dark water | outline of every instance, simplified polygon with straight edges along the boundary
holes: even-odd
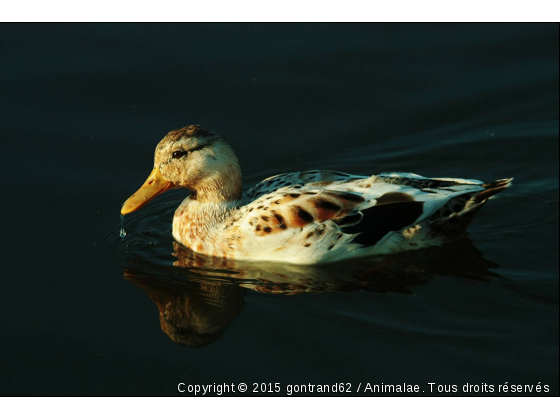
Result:
[[[178,395],[177,384],[248,383],[279,383],[284,394],[288,385],[350,383],[354,392],[360,384],[416,384],[429,396],[429,384],[461,385],[549,385],[548,395],[558,395],[558,195],[559,25],[35,25],[0,25],[0,97],[3,231],[0,336],[0,395]],[[515,176],[515,185],[487,205],[472,225],[469,238],[445,247],[373,261],[349,262],[326,268],[302,268],[271,264],[211,266],[174,249],[170,233],[171,214],[185,193],[170,192],[127,219],[127,238],[119,238],[119,207],[142,184],[152,167],[154,145],[169,131],[194,122],[215,130],[234,147],[240,158],[246,187],[277,173],[309,169],[331,169],[366,175],[387,171],[411,171],[427,176],[467,177],[488,180]],[[167,310],[160,324],[158,306]]]

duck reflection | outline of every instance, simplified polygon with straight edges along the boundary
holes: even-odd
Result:
[[[200,347],[214,342],[226,331],[243,309],[245,295],[249,289],[261,293],[291,295],[306,293],[329,293],[362,290],[379,293],[412,293],[411,287],[424,284],[437,276],[468,278],[477,281],[487,281],[492,277],[501,277],[490,270],[498,265],[484,259],[481,252],[474,247],[469,239],[464,239],[448,246],[364,260],[348,261],[337,265],[306,266],[272,263],[255,263],[220,259],[196,254],[174,242],[174,266],[165,268],[144,265],[124,268],[124,277],[144,290],[157,305],[162,330],[173,341],[187,346]]]
[[[219,338],[241,312],[243,307],[243,297],[246,291],[236,285],[211,281],[177,282],[166,278],[165,274],[158,276],[140,269],[126,267],[124,271],[124,277],[144,290],[158,306],[161,329],[173,342],[192,347],[199,347],[207,345]]]

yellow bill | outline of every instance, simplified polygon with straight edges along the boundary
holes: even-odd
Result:
[[[124,215],[138,210],[154,198],[164,192],[172,188],[173,184],[163,178],[158,168],[154,168],[148,178],[139,190],[129,198],[126,200],[121,209],[121,214]]]

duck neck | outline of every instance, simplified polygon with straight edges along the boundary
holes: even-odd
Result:
[[[231,177],[233,179],[217,179],[205,180],[204,184],[197,186],[191,190],[190,199],[201,204],[217,204],[238,202],[242,196],[242,190],[241,175],[239,174]]]
[[[184,245],[191,247],[199,241],[205,241],[213,238],[229,215],[233,209],[237,208],[239,201],[226,201],[214,202],[200,201],[197,196],[195,200],[192,195],[185,199],[177,209],[173,221],[173,235],[176,240]]]
[[[229,179],[223,179],[217,178],[205,180],[204,184],[193,187],[189,196],[179,207],[176,211],[173,223],[173,233],[176,238],[188,238],[191,242],[197,239],[202,239],[212,234],[213,231],[223,223],[232,210],[239,206],[242,199],[241,176],[240,172],[231,175]]]

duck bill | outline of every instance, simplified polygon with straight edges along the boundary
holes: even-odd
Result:
[[[155,167],[145,182],[139,190],[129,198],[126,200],[121,209],[121,214],[124,215],[136,211],[145,205],[157,196],[172,188],[173,187],[172,183],[163,178],[158,168]]]

